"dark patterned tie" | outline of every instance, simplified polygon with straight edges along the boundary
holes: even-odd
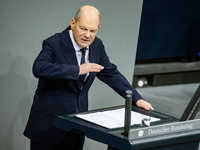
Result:
[[[80,88],[83,86],[86,75],[87,74],[82,74],[84,75],[80,75],[79,78],[79,84]],[[82,48],[81,51],[82,53],[81,60],[80,64],[84,64],[85,62],[85,53],[87,48]]]

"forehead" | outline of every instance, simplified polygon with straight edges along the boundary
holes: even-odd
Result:
[[[98,29],[99,25],[99,18],[97,16],[93,15],[87,15],[89,16],[85,15],[82,15],[77,23],[79,26],[82,26],[88,29]]]

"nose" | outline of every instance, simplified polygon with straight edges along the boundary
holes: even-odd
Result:
[[[90,31],[86,31],[85,35],[86,37],[90,37]]]

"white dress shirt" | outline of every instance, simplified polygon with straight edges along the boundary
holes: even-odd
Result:
[[[84,47],[79,46],[75,41],[73,35],[72,30],[69,30],[69,34],[74,48],[75,50],[76,55],[78,64],[80,67],[81,58],[82,54],[81,49]],[[88,46],[85,53],[85,62],[88,63],[89,63],[89,46]],[[85,79],[85,81],[88,76],[89,74],[88,72]]]
[[[80,64],[82,54],[81,49],[84,47],[79,46],[75,41],[73,37],[73,35],[72,30],[69,30],[69,33],[73,46],[75,50],[78,63],[79,66]],[[88,46],[85,53],[85,62],[88,63],[89,63],[89,46]]]

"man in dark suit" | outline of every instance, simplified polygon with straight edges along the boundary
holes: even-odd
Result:
[[[125,90],[132,90],[133,94],[133,104],[135,104],[139,107],[149,110],[154,108],[148,102],[144,101],[137,91],[131,86],[122,74],[118,71],[116,66],[110,62],[101,40],[95,36],[96,35],[100,26],[101,15],[97,9],[91,6],[82,6],[77,12],[76,16],[71,21],[71,25],[61,33],[58,33],[43,41],[43,45],[42,50],[36,59],[33,66],[33,73],[39,80],[37,89],[34,98],[28,122],[24,134],[31,139],[31,150],[59,150],[63,149],[68,150],[81,150],[83,147],[84,139],[84,135],[73,132],[67,132],[59,129],[54,126],[54,118],[59,115],[68,114],[79,112],[83,112],[88,110],[88,92],[91,85],[96,77],[107,84],[119,94],[125,98]],[[84,82],[79,80],[83,78]]]

